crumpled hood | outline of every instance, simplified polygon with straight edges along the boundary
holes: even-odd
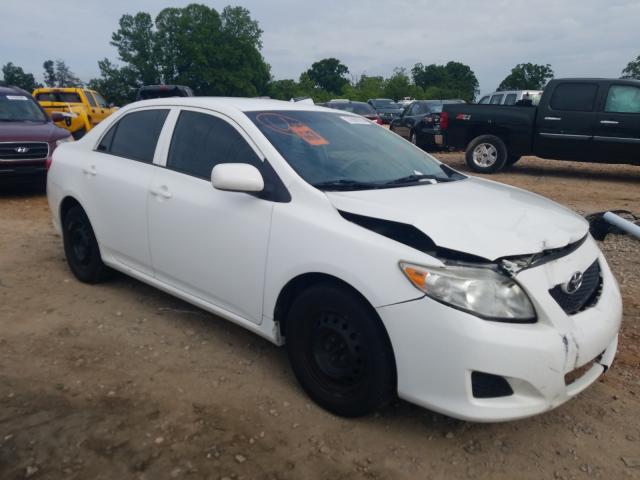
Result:
[[[588,222],[572,211],[538,195],[514,187],[476,178],[468,179],[454,182],[375,190],[344,192],[325,192],[332,204],[339,210],[365,216],[409,224],[419,229],[433,240],[437,246],[471,254],[492,260],[502,257],[538,253],[542,251],[565,246],[582,238],[588,232]]]
[[[70,135],[67,131],[50,122],[0,122],[0,142],[14,142],[18,141],[43,142],[51,142]]]

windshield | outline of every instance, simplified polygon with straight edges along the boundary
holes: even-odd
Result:
[[[245,113],[256,125],[297,173],[307,182],[322,189],[350,190],[380,188],[423,182],[429,177],[434,181],[448,181],[466,178],[440,163],[399,136],[363,118],[337,113],[310,111],[258,111]]]
[[[10,122],[13,121],[18,122],[23,121],[44,122],[48,120],[42,111],[31,97],[23,94],[15,93],[17,94],[0,94],[0,121]]]

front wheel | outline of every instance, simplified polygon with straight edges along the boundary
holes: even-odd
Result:
[[[507,161],[508,155],[507,149],[504,143],[499,137],[492,135],[482,135],[471,141],[467,148],[465,156],[467,166],[476,173],[493,173],[503,169]]]
[[[299,382],[310,397],[322,407],[335,414],[348,417],[365,415],[382,407],[395,397],[395,364],[389,340],[380,321],[365,301],[349,290],[332,284],[321,284],[304,291],[294,302],[287,317],[286,345],[292,368]]]

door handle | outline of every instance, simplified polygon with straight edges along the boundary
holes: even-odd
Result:
[[[152,188],[150,192],[153,196],[160,197],[165,199],[169,199],[172,198],[172,194],[168,191],[168,187],[164,185],[156,189]]]
[[[91,166],[82,168],[83,173],[89,176],[95,176],[97,175],[97,171],[95,165],[91,165]]]
[[[618,125],[619,123],[618,121],[606,120],[602,120],[601,119],[600,124],[611,125]]]
[[[563,119],[560,117],[556,117],[546,116],[548,117],[544,117],[544,120],[555,121],[559,121]]]

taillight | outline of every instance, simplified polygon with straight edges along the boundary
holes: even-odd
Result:
[[[449,118],[448,113],[443,111],[443,112],[440,113],[440,129],[443,130],[447,129],[448,127]]]
[[[381,125],[385,124],[384,123],[380,117],[377,117],[375,121],[377,124]]]

